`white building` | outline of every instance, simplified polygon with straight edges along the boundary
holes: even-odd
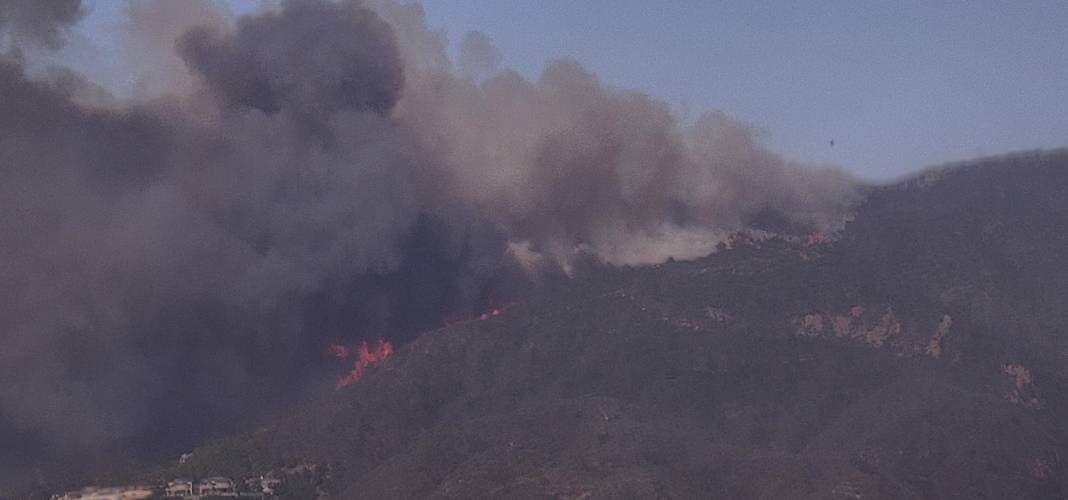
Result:
[[[197,493],[203,496],[207,495],[220,496],[237,496],[235,485],[233,481],[227,478],[221,477],[213,477],[200,480],[197,485]]]
[[[194,481],[187,479],[175,479],[167,483],[165,490],[165,495],[168,497],[182,497],[194,495]]]
[[[249,491],[261,493],[266,496],[274,496],[282,482],[281,480],[274,477],[270,474],[266,474],[258,477],[250,478],[245,480],[245,483]]]

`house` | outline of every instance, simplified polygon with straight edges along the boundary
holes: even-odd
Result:
[[[260,493],[266,496],[274,496],[282,482],[281,480],[274,477],[269,473],[258,477],[249,478],[245,480],[245,483],[248,491]]]
[[[166,483],[165,492],[166,497],[179,497],[192,496],[194,493],[194,482],[189,479],[175,479]]]
[[[197,494],[203,496],[207,495],[218,496],[237,496],[235,484],[232,480],[222,477],[214,477],[200,480],[197,485]]]

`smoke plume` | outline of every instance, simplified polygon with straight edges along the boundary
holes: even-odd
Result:
[[[198,7],[209,24],[186,29],[171,43],[144,43],[130,61],[182,61],[187,78],[182,85],[150,84],[135,99],[114,98],[109,105],[87,105],[79,98],[91,84],[67,71],[32,77],[17,52],[0,59],[0,273],[5,285],[0,295],[0,435],[40,450],[125,442],[165,450],[292,397],[320,379],[330,342],[386,337],[401,341],[451,315],[475,313],[500,282],[571,270],[576,259],[592,257],[606,264],[644,264],[708,254],[728,233],[746,228],[756,213],[777,212],[799,227],[830,227],[839,222],[855,199],[854,182],[838,171],[791,164],[760,145],[753,129],[720,113],[704,114],[692,126],[679,123],[665,104],[644,94],[609,88],[575,61],[551,61],[536,82],[498,68],[499,55],[483,35],[466,36],[458,69],[448,60],[445,37],[427,28],[418,3],[296,0],[233,21],[198,2],[149,2],[160,8]],[[12,43],[57,47],[85,9],[75,0],[0,2],[0,36]],[[131,31],[151,18],[131,7]],[[158,76],[176,73],[172,63],[149,68]]]
[[[59,48],[64,42],[66,30],[84,15],[80,0],[50,0],[46,1],[30,0],[5,0],[0,6],[0,40],[7,38],[11,40],[44,45],[51,48]]]

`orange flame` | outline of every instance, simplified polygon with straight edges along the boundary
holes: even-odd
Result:
[[[367,368],[380,362],[393,354],[394,349],[391,341],[380,339],[370,346],[365,340],[353,348],[341,345],[331,345],[331,351],[337,358],[346,358],[351,355],[356,357],[353,369],[337,381],[336,390],[339,390],[361,379],[366,372]]]

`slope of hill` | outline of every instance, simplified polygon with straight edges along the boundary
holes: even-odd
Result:
[[[643,268],[599,269],[585,273],[556,294],[512,306],[499,315],[425,333],[335,397],[251,433],[207,445],[185,466],[158,471],[154,477],[212,471],[240,477],[289,463],[308,462],[327,465],[322,494],[336,498],[1063,498],[1068,492],[1068,268],[1062,261],[1068,246],[1068,153],[1061,151],[1010,156],[931,171],[897,184],[873,189],[846,228],[832,240],[738,239],[707,258]]]

